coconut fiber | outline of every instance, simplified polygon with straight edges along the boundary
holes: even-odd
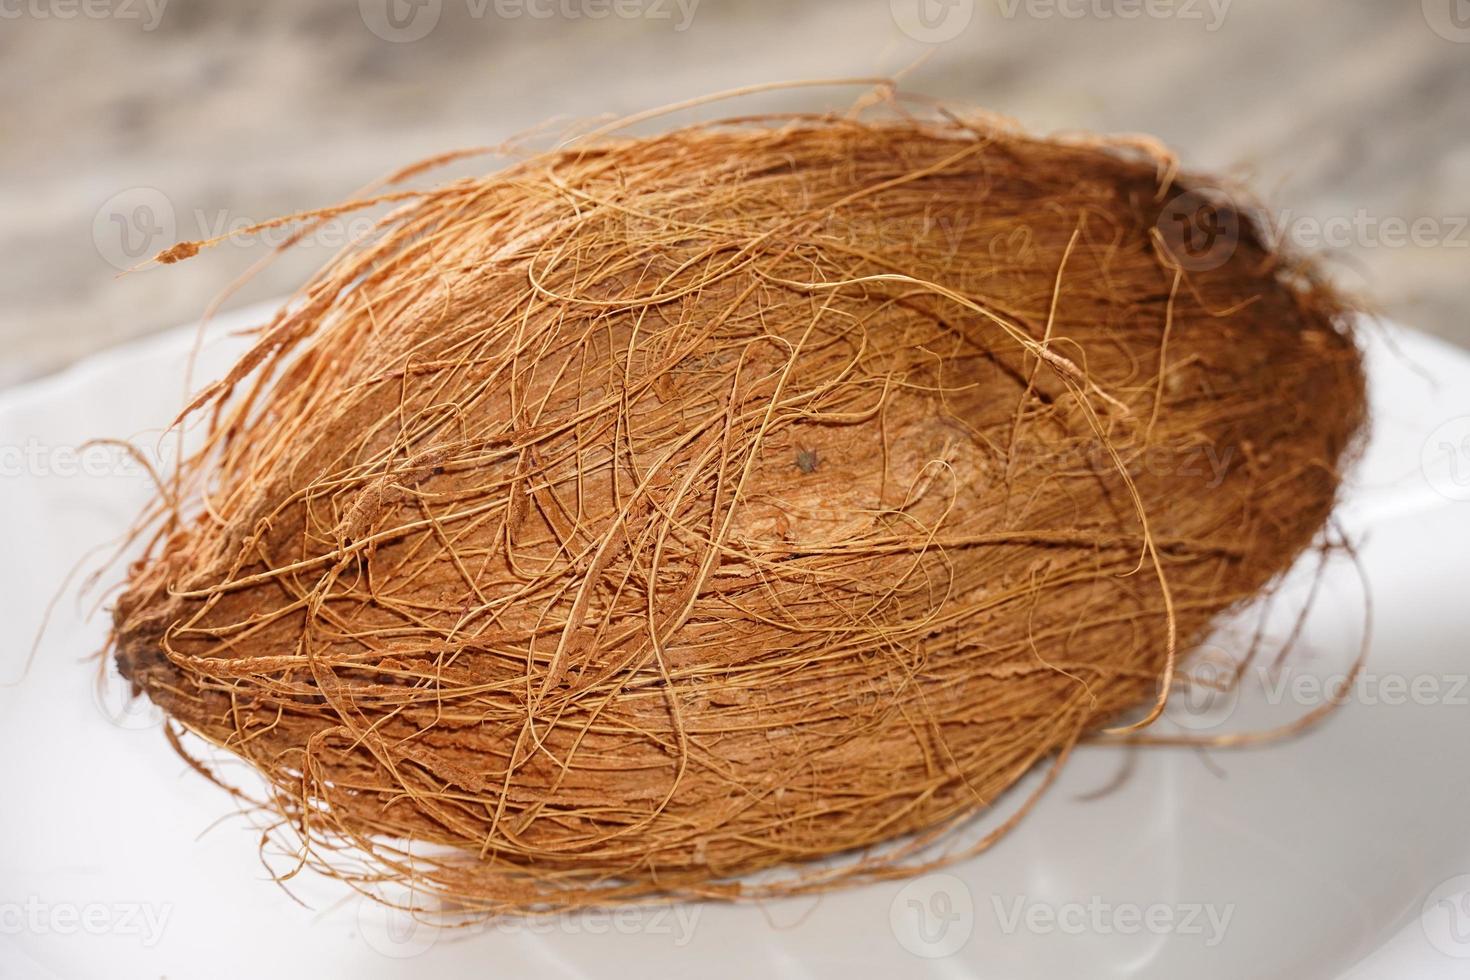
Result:
[[[912,872],[1040,761],[1056,766],[1083,736],[1137,731],[1160,715],[1182,658],[1220,615],[1265,589],[1322,530],[1365,411],[1363,375],[1341,302],[1304,262],[1271,248],[1249,213],[1144,140],[1035,139],[999,122],[889,108],[840,115],[743,118],[632,138],[610,127],[478,178],[391,192],[290,219],[301,225],[376,203],[375,229],[328,264],[261,331],[251,353],[185,413],[206,422],[203,447],[165,479],[115,611],[112,656],[123,677],[165,711],[174,744],[209,743],[195,766],[224,783],[236,756],[263,776],[264,835],[289,855],[282,877],[308,866],[371,892],[411,884],[417,905],[482,913],[538,912],[661,897],[773,896]],[[943,860],[986,847],[1013,818]],[[159,259],[185,258],[205,243],[182,243]]]

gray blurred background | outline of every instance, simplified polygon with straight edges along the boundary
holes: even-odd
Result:
[[[1187,166],[1245,176],[1276,210],[1279,232],[1307,251],[1324,252],[1338,280],[1402,322],[1470,345],[1470,326],[1470,0],[404,0],[0,0],[0,255],[0,385],[43,374],[97,349],[196,318],[211,298],[269,249],[232,243],[179,266],[116,274],[168,244],[339,199],[393,168],[448,148],[497,142],[541,121],[626,113],[726,88],[785,79],[891,74],[929,56],[905,78],[906,87],[1010,114],[1031,129],[1153,133],[1177,149]],[[287,293],[340,243],[327,233],[252,281],[231,304]],[[757,99],[758,108],[843,108],[856,91],[803,89]]]

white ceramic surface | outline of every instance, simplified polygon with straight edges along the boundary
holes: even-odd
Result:
[[[335,883],[305,876],[291,883],[298,903],[264,877],[253,830],[220,792],[185,768],[163,741],[155,712],[92,690],[105,616],[85,617],[67,592],[27,672],[27,653],[43,609],[79,558],[119,534],[151,493],[145,473],[112,448],[75,449],[98,434],[152,444],[183,401],[182,367],[194,333],[185,329],[91,359],[50,380],[0,393],[0,514],[6,515],[0,579],[0,817],[0,977],[463,977],[648,975],[878,977],[926,972],[953,978],[1381,978],[1470,976],[1470,787],[1464,757],[1470,745],[1470,599],[1470,478],[1470,355],[1407,330],[1369,330],[1375,435],[1340,514],[1370,580],[1375,631],[1366,671],[1346,706],[1307,736],[1259,748],[1217,751],[1083,746],[1033,814],[991,852],[925,878],[755,906],[686,905],[493,925],[444,935],[345,895]],[[1283,673],[1250,672],[1236,696],[1177,699],[1161,728],[1212,734],[1270,728],[1312,709],[1357,654],[1363,619],[1363,589],[1350,563],[1332,564],[1299,644]],[[243,346],[229,331],[264,315],[257,308],[215,323],[195,378],[215,377]],[[1279,628],[1311,576],[1290,579],[1273,618]],[[1223,629],[1210,657],[1237,651],[1241,624]],[[998,804],[1008,814],[1036,776]]]

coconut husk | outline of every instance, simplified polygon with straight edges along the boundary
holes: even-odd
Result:
[[[992,807],[1026,771],[1100,730],[1133,732],[1159,716],[1181,658],[1223,613],[1258,594],[1313,541],[1333,506],[1342,462],[1364,419],[1364,380],[1341,300],[1300,260],[1274,252],[1246,211],[1145,143],[1033,138],[994,121],[872,113],[739,119],[634,138],[607,131],[477,178],[393,194],[375,233],[330,262],[261,332],[253,351],[191,408],[209,414],[208,437],[143,521],[153,534],[115,609],[114,657],[121,674],[165,711],[173,728],[250,763],[271,790],[259,804],[298,861],[370,891],[395,881],[474,913],[545,911],[669,896],[781,895],[929,867],[925,848]],[[1204,213],[1227,240],[1200,250],[1189,223]],[[988,846],[998,831],[946,858]]]

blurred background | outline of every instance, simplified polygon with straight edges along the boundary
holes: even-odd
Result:
[[[1470,346],[1470,331],[1470,0],[738,0],[0,0],[0,215],[0,344],[0,385],[44,374],[98,349],[196,318],[213,297],[270,249],[269,235],[217,248],[185,264],[117,275],[177,240],[207,237],[277,215],[334,202],[394,168],[446,149],[498,142],[542,121],[626,113],[728,88],[778,80],[893,74],[914,65],[905,87],[1013,116],[1030,129],[1152,133],[1176,149],[1187,167],[1244,176],[1272,206],[1275,231],[1303,250],[1326,254],[1333,276],[1397,320]],[[231,298],[231,305],[288,293],[355,229],[345,222],[280,260]],[[763,97],[758,108],[845,108],[859,93],[851,89],[801,89]]]

